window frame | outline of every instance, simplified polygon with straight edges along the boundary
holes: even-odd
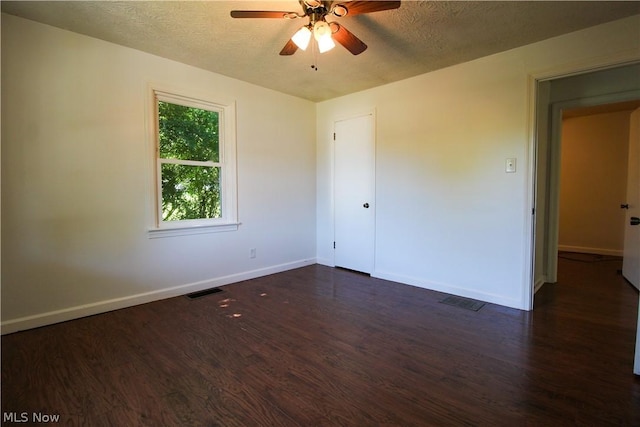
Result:
[[[154,222],[153,227],[149,229],[149,237],[153,238],[237,230],[239,224],[237,218],[236,138],[235,123],[236,110],[234,102],[222,103],[213,101],[208,97],[190,95],[184,91],[172,90],[151,86],[151,140],[153,155],[153,200]],[[219,120],[218,126],[219,132],[219,157],[217,162],[207,161],[177,160],[161,158],[159,140],[159,102],[164,102],[194,108],[217,112]],[[162,216],[162,177],[161,170],[164,163],[209,167],[220,167],[220,188],[221,218],[207,218],[171,221],[163,221]]]

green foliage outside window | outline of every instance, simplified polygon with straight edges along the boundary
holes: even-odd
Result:
[[[161,166],[162,208],[162,221],[169,221],[220,218],[222,214],[221,203],[221,179],[219,132],[219,112],[212,111],[158,101],[159,154]]]

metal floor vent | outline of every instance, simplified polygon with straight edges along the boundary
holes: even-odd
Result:
[[[449,296],[444,299],[440,301],[440,302],[445,304],[462,308],[469,310],[475,311],[479,311],[486,303],[481,301],[461,297],[453,296]]]
[[[218,288],[212,288],[204,290],[195,292],[185,295],[190,299],[194,299],[206,296],[212,294],[222,292],[222,290]]]

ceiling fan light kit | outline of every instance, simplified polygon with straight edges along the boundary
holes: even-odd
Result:
[[[333,14],[337,17],[343,17],[347,15],[348,11],[348,10],[344,5],[338,4],[339,5],[335,5],[332,11]]]
[[[314,25],[314,37],[318,45],[319,52],[323,53],[334,48],[335,44],[333,41],[331,33],[332,33],[328,23],[325,21],[317,21]]]
[[[316,43],[318,53],[324,53],[334,48],[336,42],[340,44],[355,56],[367,50],[367,45],[343,26],[334,21],[327,21],[326,18],[342,18],[349,15],[356,15],[400,8],[400,1],[378,1],[368,0],[343,2],[336,4],[330,0],[299,0],[303,10],[303,14],[287,11],[251,11],[237,10],[231,11],[231,18],[282,18],[286,19],[309,18],[308,24],[301,27],[286,44],[279,54],[283,56],[293,55],[298,49],[307,50],[313,34]]]
[[[312,0],[303,0],[306,5],[311,8],[317,8],[321,6],[322,6],[322,1]]]
[[[308,46],[311,39],[311,35],[312,35],[310,30],[307,26],[303,26],[297,31],[291,39],[296,45],[299,49],[305,50]]]

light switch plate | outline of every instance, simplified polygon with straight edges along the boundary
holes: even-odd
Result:
[[[515,173],[516,171],[516,158],[507,158],[505,162],[505,172],[508,173]]]

